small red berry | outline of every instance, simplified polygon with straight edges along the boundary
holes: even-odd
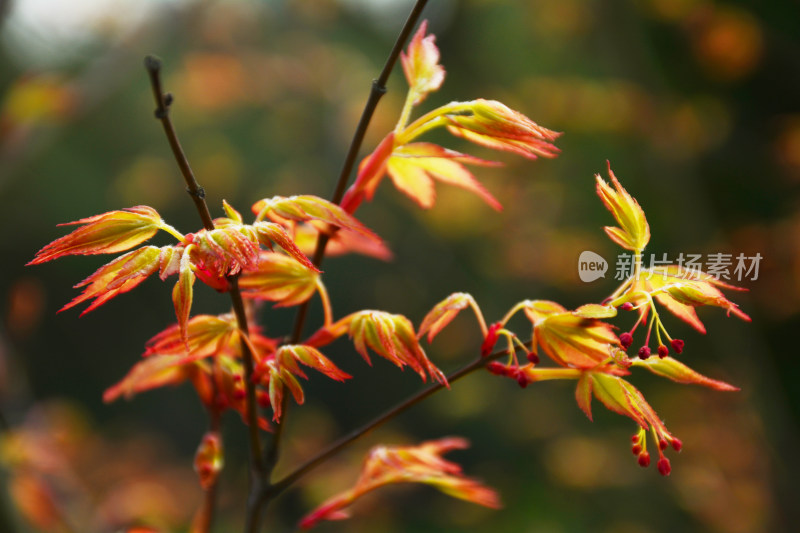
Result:
[[[534,365],[539,364],[540,360],[539,356],[535,353],[530,351],[527,355],[527,360]]]
[[[675,339],[671,341],[671,345],[676,354],[681,354],[683,350],[685,344],[683,340],[679,339]]]
[[[520,372],[517,376],[517,381],[519,385],[523,389],[527,387],[529,383],[530,383],[528,379],[524,374]]]
[[[658,348],[658,353],[659,357],[663,359],[664,358],[669,355],[669,349],[664,345],[660,345]]]
[[[646,359],[650,357],[651,353],[651,349],[647,346],[643,346],[639,349],[638,354],[638,356],[642,359]]]
[[[246,394],[245,390],[237,388],[238,389],[234,389],[233,394],[234,399],[238,400],[242,400],[245,398]]]
[[[622,333],[619,337],[620,343],[623,348],[627,350],[631,345],[633,341],[632,335],[628,332],[624,332],[626,333]]]
[[[658,446],[660,450],[664,450],[668,447],[668,443],[665,438],[664,440],[663,438],[658,441]]]
[[[632,452],[633,454],[638,456],[642,452],[642,448],[640,444],[637,443],[632,446]]]
[[[620,307],[620,309],[624,311],[628,311],[632,310],[634,306],[633,305],[631,302],[624,302]]]
[[[677,438],[673,438],[671,444],[674,450],[678,452],[682,449],[682,441],[681,441]]]

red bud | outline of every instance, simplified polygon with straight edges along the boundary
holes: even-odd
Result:
[[[664,345],[660,345],[658,348],[658,353],[659,357],[663,359],[664,358],[669,355],[669,349]]]
[[[647,346],[643,346],[639,349],[638,354],[638,356],[642,359],[646,359],[650,357],[651,353],[651,349]]]
[[[539,364],[540,360],[539,356],[535,353],[530,351],[527,355],[527,360],[534,365]]]
[[[481,346],[481,355],[484,357],[490,355],[498,339],[498,331],[503,325],[499,322],[493,324],[489,327],[485,338]]]
[[[663,457],[657,462],[657,467],[660,474],[664,476],[668,476],[671,471],[671,467],[670,463],[668,459]]]
[[[650,463],[650,457],[649,453],[645,451],[641,453],[638,457],[638,462],[640,466],[644,467],[648,467]]]
[[[631,334],[628,332],[624,332],[626,333],[622,333],[619,337],[620,343],[623,348],[627,350],[632,344],[633,339]]]
[[[683,350],[685,344],[683,340],[679,339],[675,339],[671,341],[671,345],[673,349],[677,354],[681,354]]]

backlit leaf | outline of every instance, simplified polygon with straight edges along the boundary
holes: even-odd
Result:
[[[146,241],[156,234],[163,223],[159,214],[152,208],[145,206],[137,206],[121,211],[113,211],[60,225],[82,225],[71,233],[52,242],[39,251],[29,265],[41,263],[69,255],[88,255],[114,253],[127,250]]]

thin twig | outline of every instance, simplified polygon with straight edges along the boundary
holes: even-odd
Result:
[[[362,436],[406,411],[440,390],[447,387],[443,384],[437,382],[411,396],[401,403],[374,418],[369,422],[345,435],[295,469],[280,480],[271,485],[268,490],[273,498],[282,492],[306,474],[324,462]],[[509,354],[507,350],[501,350],[488,356],[479,358],[447,376],[447,382],[451,384],[479,369],[485,367],[488,363]],[[530,341],[526,344],[530,345]]]
[[[205,197],[205,192],[196,179],[181,146],[169,115],[169,109],[172,102],[172,95],[164,93],[160,75],[162,61],[152,56],[146,56],[145,65],[149,75],[156,105],[155,117],[161,122],[173,153],[185,181],[188,193],[193,200],[205,228],[210,231],[215,228]],[[262,458],[258,422],[258,412],[254,384],[252,378],[254,371],[253,355],[248,345],[242,340],[241,345],[244,370],[244,381],[246,392],[246,406],[250,445],[250,496],[248,500],[247,513],[248,518],[255,516],[264,477],[264,464]],[[246,335],[250,331],[242,297],[238,284],[238,275],[227,276],[232,305],[237,321],[238,328]],[[248,531],[255,531],[256,524],[248,523]],[[207,497],[214,499],[217,491],[210,491]],[[213,508],[208,511],[213,514]]]
[[[390,53],[378,78],[372,81],[371,90],[343,163],[332,197],[332,203],[340,204],[370,122],[380,99],[387,91],[386,84],[392,71],[407,40],[417,23],[428,0],[417,0],[408,17]],[[272,487],[269,483],[273,471],[280,456],[280,449],[285,421],[288,408],[288,397],[283,397],[281,406],[282,418],[276,424],[272,437],[265,450],[266,486],[261,503],[266,506],[272,498]],[[309,307],[309,301],[305,301],[298,309],[289,343],[297,343],[301,338]],[[312,260],[313,264],[318,267],[322,264],[330,237],[328,234],[319,234]]]

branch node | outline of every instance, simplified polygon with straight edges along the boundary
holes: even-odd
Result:
[[[161,65],[161,61],[158,57],[151,55],[147,55],[144,60],[144,64],[147,71],[154,74],[159,72]]]
[[[372,88],[373,90],[381,95],[383,95],[387,93],[387,88],[386,86],[381,84],[379,80],[375,79],[372,82]]]
[[[174,99],[172,93],[166,93],[164,96],[164,103],[165,107],[168,107],[173,103]]]
[[[195,189],[187,187],[186,192],[190,195],[200,199],[205,199],[205,191],[203,187],[198,187]]]

